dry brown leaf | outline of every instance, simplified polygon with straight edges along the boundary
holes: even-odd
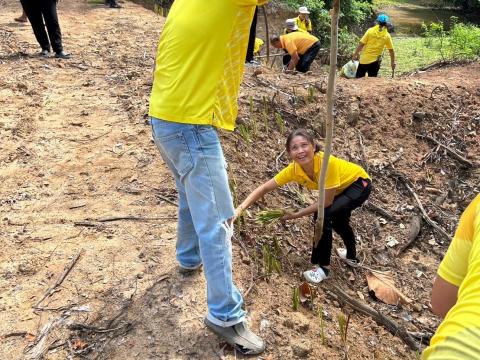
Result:
[[[88,344],[85,342],[79,339],[75,339],[72,343],[72,348],[75,350],[79,350],[84,349],[86,348]]]
[[[31,333],[27,333],[25,336],[25,339],[29,342],[33,342],[36,338],[36,336],[35,335]]]
[[[374,270],[367,273],[367,279],[369,290],[374,292],[375,296],[380,300],[388,304],[393,305],[397,305],[399,302],[405,304],[410,303],[412,300],[407,297],[398,290],[395,286],[393,278],[390,272],[383,272]]]
[[[308,283],[304,282],[299,287],[299,288],[300,301],[303,303],[307,301],[311,301],[313,296],[311,287]]]

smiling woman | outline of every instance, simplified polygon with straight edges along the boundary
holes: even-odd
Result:
[[[363,168],[358,165],[330,155],[325,184],[325,216],[322,236],[317,246],[312,249],[311,261],[314,266],[312,270],[304,271],[304,277],[310,282],[319,283],[328,277],[332,245],[332,230],[336,231],[341,237],[345,245],[346,249],[336,249],[340,257],[357,262],[354,232],[349,223],[351,212],[360,206],[368,199],[372,188],[370,178]],[[242,203],[235,211],[235,217],[239,216],[242,212],[267,193],[290,182],[294,182],[313,190],[318,190],[318,180],[323,159],[323,153],[310,134],[306,130],[299,129],[291,132],[286,141],[286,151],[292,161],[289,165],[272,178],[255,189]],[[309,206],[294,213],[285,213],[282,220],[290,220],[313,214],[316,218],[317,203],[315,202]]]

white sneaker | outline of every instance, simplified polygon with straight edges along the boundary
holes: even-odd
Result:
[[[346,260],[347,258],[347,249],[343,248],[336,248],[337,255],[341,258]]]
[[[303,275],[307,281],[315,284],[319,283],[328,278],[328,276],[321,267],[317,267],[312,270],[304,271]]]

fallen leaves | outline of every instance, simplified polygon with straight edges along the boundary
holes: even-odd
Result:
[[[395,286],[393,278],[390,272],[385,272],[372,270],[367,273],[367,279],[369,290],[373,292],[378,299],[388,304],[392,305],[396,305],[399,303],[406,304],[411,302],[412,300],[400,292]]]

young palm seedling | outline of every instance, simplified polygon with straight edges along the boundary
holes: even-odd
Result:
[[[340,332],[340,335],[344,350],[344,359],[348,359],[348,355],[347,334],[350,317],[349,313],[346,317],[341,311],[338,315],[338,320]]]
[[[292,306],[294,311],[298,311],[298,310],[300,303],[300,291],[298,287],[296,285],[293,289],[292,304],[293,302]]]
[[[238,130],[241,136],[246,143],[250,142],[250,130],[247,125],[243,124],[239,124],[238,126]]]
[[[280,209],[276,209],[274,210],[267,210],[261,211],[256,214],[256,218],[255,221],[260,224],[268,224],[278,220],[286,213],[282,210]]]
[[[285,124],[283,119],[281,115],[277,111],[275,114],[275,119],[279,130],[282,135],[285,131]]]
[[[325,340],[324,323],[323,312],[323,306],[320,305],[319,309],[318,310],[318,315],[320,322],[320,333],[323,347],[326,343]]]

